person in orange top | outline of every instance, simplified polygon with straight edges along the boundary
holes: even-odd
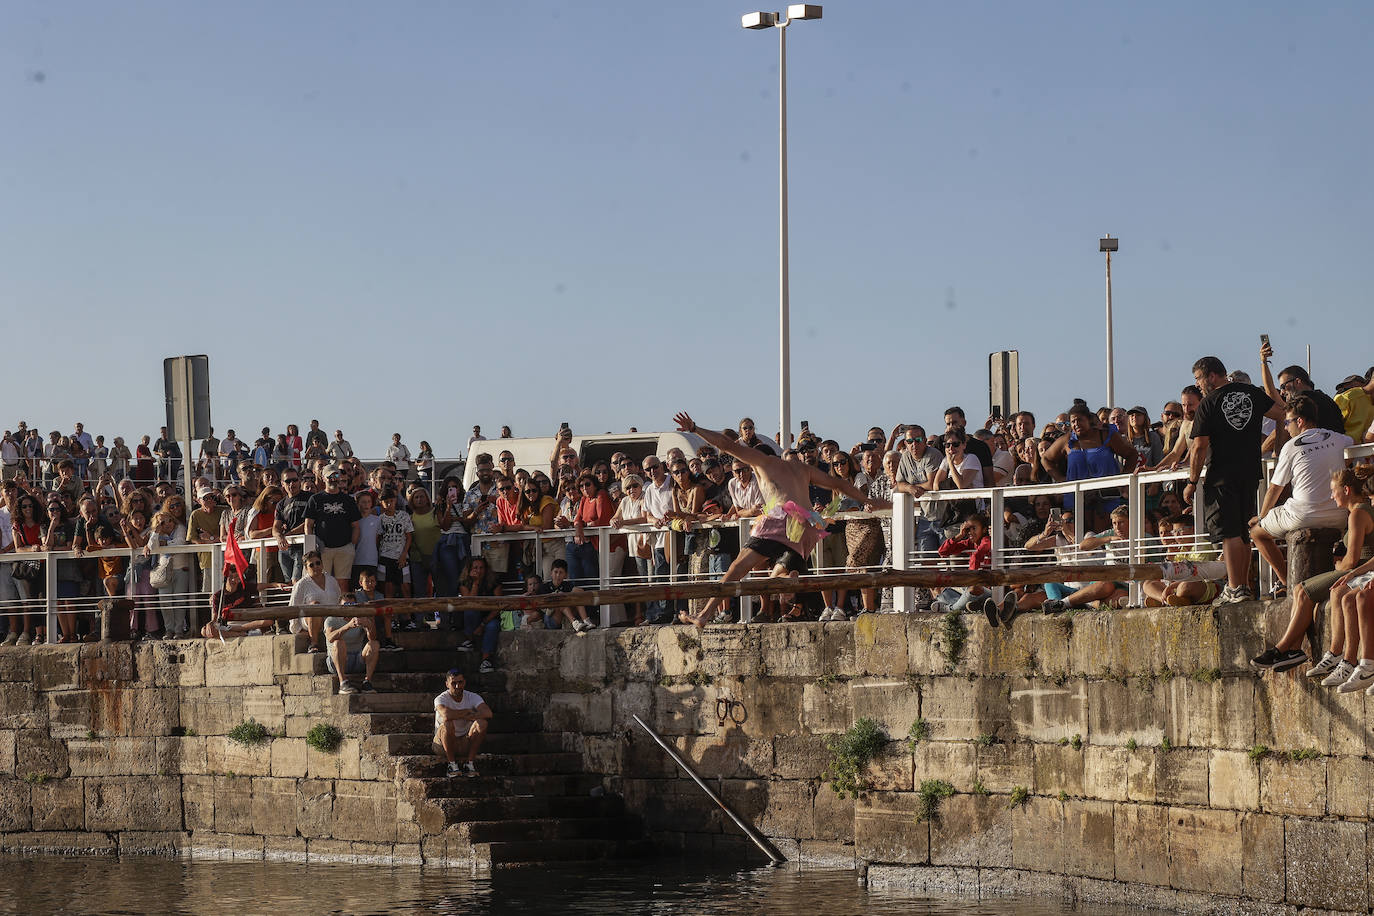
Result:
[[[569,569],[570,578],[584,585],[600,582],[600,567],[596,536],[585,534],[586,527],[602,527],[608,525],[615,513],[615,505],[598,479],[590,472],[584,472],[577,478],[577,488],[581,495],[573,520],[574,536],[566,545],[565,556]]]

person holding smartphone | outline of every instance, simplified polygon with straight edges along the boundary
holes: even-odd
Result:
[[[476,458],[477,478],[466,492],[461,507],[461,522],[471,535],[494,534],[499,523],[496,504],[498,493],[496,489],[493,456],[489,453],[481,453]],[[506,572],[509,545],[505,543],[488,543],[483,550],[492,569],[498,572]]]

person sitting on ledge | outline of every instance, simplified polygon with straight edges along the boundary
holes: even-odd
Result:
[[[326,665],[329,671],[338,677],[340,695],[356,694],[360,690],[348,681],[348,674],[365,673],[360,692],[369,693],[378,692],[371,682],[379,659],[380,645],[372,617],[357,617],[331,616],[324,619],[324,630],[327,648]]]
[[[261,592],[286,590],[289,586],[278,584],[260,585],[250,574],[247,583],[241,578],[237,567],[231,563],[226,563],[223,574],[223,588],[211,596],[211,619],[202,629],[201,634],[206,638],[236,638],[273,632],[275,621],[263,619],[235,619],[244,617],[246,609],[262,607]]]
[[[474,763],[490,725],[492,712],[481,696],[466,690],[466,676],[456,668],[447,671],[446,690],[434,698],[435,732],[433,746],[436,754],[447,759],[447,776],[463,775],[472,778],[479,775]]]
[[[1097,602],[1100,609],[1108,607],[1121,607],[1128,595],[1126,582],[1101,581],[1084,584],[1068,595],[1060,599],[1046,599],[1041,606],[1044,613],[1059,613],[1074,608],[1086,607]],[[1127,507],[1123,505],[1115,507],[1110,514],[1111,528],[1096,535],[1085,536],[1078,544],[1079,554],[1106,548],[1105,562],[1109,564],[1128,562],[1129,514]],[[1114,547],[1106,546],[1115,543]]]
[[[1287,597],[1287,563],[1278,542],[1292,532],[1306,528],[1341,528],[1346,526],[1349,512],[1338,506],[1331,494],[1330,477],[1345,467],[1344,450],[1355,443],[1350,437],[1319,425],[1318,402],[1304,393],[1287,402],[1283,426],[1292,437],[1283,444],[1258,517],[1251,519],[1250,536],[1260,554],[1272,568],[1277,581],[1270,598]],[[1285,488],[1291,485],[1292,494],[1285,502],[1278,502]]]
[[[1340,686],[1347,682],[1358,664],[1359,632],[1349,632],[1342,608],[1351,573],[1374,557],[1374,516],[1365,491],[1372,478],[1366,465],[1358,469],[1342,468],[1330,477],[1330,492],[1335,503],[1348,513],[1344,556],[1336,561],[1334,570],[1314,576],[1298,584],[1293,592],[1290,620],[1286,631],[1276,644],[1251,659],[1252,668],[1281,672],[1305,663],[1309,658],[1300,646],[1311,625],[1316,607],[1327,599],[1332,625],[1330,648],[1317,663],[1306,671],[1307,678],[1322,678],[1322,686]]]
[[[1146,607],[1173,606],[1198,606],[1211,603],[1220,592],[1220,581],[1199,577],[1190,577],[1185,579],[1166,579],[1146,581],[1141,585]],[[1195,519],[1190,515],[1167,516],[1158,522],[1158,533],[1161,543],[1168,548],[1167,560],[1172,563],[1216,563],[1219,555],[1215,549],[1198,543],[1195,532]]]

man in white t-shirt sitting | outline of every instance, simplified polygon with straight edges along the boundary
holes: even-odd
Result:
[[[1335,472],[1345,467],[1345,450],[1354,443],[1349,436],[1320,427],[1318,402],[1302,393],[1287,402],[1284,422],[1291,439],[1284,443],[1258,516],[1251,520],[1251,537],[1260,554],[1272,566],[1279,583],[1275,588],[1275,598],[1287,587],[1287,568],[1278,540],[1295,530],[1303,528],[1345,529],[1349,512],[1338,507],[1331,495],[1331,478]],[[1280,494],[1291,483],[1292,493],[1287,501],[1278,505]]]
[[[466,678],[457,668],[447,671],[446,690],[434,699],[435,719],[435,733],[433,744],[435,752],[447,759],[447,776],[478,777],[474,762],[489,728],[492,712],[479,695],[466,690]]]
[[[379,659],[380,646],[372,617],[354,617],[332,616],[324,619],[324,630],[327,648],[326,662],[328,670],[339,679],[339,693],[345,695],[358,693],[360,689],[350,684],[348,674],[364,673],[361,692],[368,693],[378,692],[371,682]]]

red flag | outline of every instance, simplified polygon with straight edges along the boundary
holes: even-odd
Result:
[[[237,570],[241,582],[246,582],[249,564],[237,541],[232,523],[229,527],[225,553],[226,565],[232,564]]]

